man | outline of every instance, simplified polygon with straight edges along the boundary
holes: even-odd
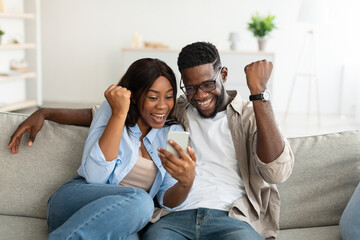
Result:
[[[286,139],[282,137],[276,124],[270,101],[270,96],[266,88],[272,69],[272,63],[264,60],[253,63],[245,67],[245,71],[252,102],[242,100],[239,94],[235,91],[226,91],[224,83],[227,79],[228,69],[222,66],[218,51],[211,43],[197,42],[183,48],[179,55],[178,66],[182,77],[181,87],[187,97],[182,96],[178,100],[175,112],[176,117],[190,133],[191,143],[197,155],[196,172],[195,181],[187,199],[179,210],[171,212],[164,208],[157,217],[162,216],[157,222],[151,225],[144,235],[144,239],[260,239],[274,237],[279,233],[279,222],[280,198],[275,184],[286,180],[290,175],[293,167],[294,159],[291,149]],[[90,122],[91,110],[43,110],[43,113],[38,113],[43,118],[45,112],[45,119],[54,120],[62,123],[86,125]],[[21,137],[26,130],[30,131],[30,145],[43,123],[35,124],[35,118],[28,122],[22,123],[14,134],[8,147],[15,153]],[[172,158],[177,157],[161,149],[164,158]],[[64,111],[71,111],[71,116],[65,117]]]

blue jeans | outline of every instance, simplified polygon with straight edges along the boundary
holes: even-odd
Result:
[[[214,209],[199,208],[199,209],[179,211],[170,213],[161,218],[160,220],[150,226],[145,233],[142,239],[145,240],[154,240],[158,239],[165,240],[182,240],[186,239],[207,240],[216,240],[220,239],[225,240],[238,240],[242,239],[247,240],[254,240],[258,239],[264,240],[264,238],[255,231],[249,224],[229,217],[227,211],[216,210]]]
[[[79,177],[65,184],[54,193],[50,198],[48,202],[48,227],[51,232],[48,239],[138,239],[137,232],[141,230],[148,222],[152,215],[154,210],[154,205],[153,200],[149,194],[143,190],[138,188],[104,184],[88,184],[83,178]]]
[[[341,217],[339,225],[340,225],[340,229],[341,235],[343,240],[349,240],[360,239],[360,185],[359,183],[354,193],[350,199]]]

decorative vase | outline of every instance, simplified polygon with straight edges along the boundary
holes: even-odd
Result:
[[[259,51],[265,51],[266,43],[267,41],[266,40],[262,38],[258,38],[258,45]]]
[[[236,50],[238,49],[239,33],[235,32],[230,32],[229,36],[229,40],[231,44],[230,45],[230,49],[232,50]]]

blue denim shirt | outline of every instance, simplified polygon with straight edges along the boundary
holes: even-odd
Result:
[[[104,101],[96,113],[91,124],[88,137],[85,143],[81,165],[78,170],[78,174],[85,178],[88,183],[98,183],[118,185],[134,166],[138,160],[139,154],[139,142],[142,134],[137,124],[133,127],[129,127],[129,131],[124,127],[122,138],[120,143],[118,157],[110,161],[106,161],[104,156],[99,146],[99,140],[104,131],[112,112],[111,108],[107,101]],[[155,180],[149,192],[152,197],[156,196],[159,203],[163,208],[163,197],[166,191],[177,182],[163,167],[156,148],[160,147],[165,148],[168,131],[183,131],[183,126],[175,124],[158,129],[151,129],[149,133],[143,138],[143,143],[146,149],[153,160],[158,170]]]

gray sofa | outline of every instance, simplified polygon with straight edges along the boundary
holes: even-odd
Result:
[[[46,206],[47,200],[54,191],[64,183],[74,177],[81,160],[83,145],[88,133],[88,128],[73,126],[68,126],[46,121],[35,142],[31,148],[26,146],[27,134],[23,139],[18,154],[13,155],[6,148],[11,135],[16,128],[28,115],[5,113],[0,113],[0,185],[0,239],[4,240],[35,239],[46,239],[48,233],[46,221]],[[293,173],[287,182],[278,185],[282,200],[280,225],[281,229],[278,239],[304,240],[305,239],[323,240],[341,239],[338,224],[342,212],[360,180],[360,131],[347,131],[345,132],[314,136],[293,138],[289,139],[296,159]]]

